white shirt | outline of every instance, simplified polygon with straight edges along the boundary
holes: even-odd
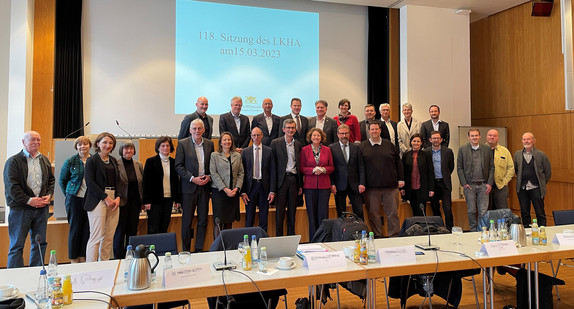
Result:
[[[204,164],[205,160],[204,156],[203,143],[203,139],[202,139],[200,144],[196,144],[195,139],[191,138],[192,141],[195,149],[196,155],[198,162],[198,175],[196,176],[203,176],[205,175]],[[195,176],[191,176],[190,183],[193,178]]]
[[[441,121],[442,120],[437,120],[435,124],[435,121],[431,119],[431,122],[433,126],[433,130],[435,131],[439,131],[439,124]]]
[[[377,142],[373,141],[370,137],[369,140],[369,141],[373,147],[376,143],[378,145],[382,145],[382,138],[379,137],[379,140]]]
[[[286,172],[289,172],[295,174],[297,173],[297,170],[295,166],[295,155],[294,143],[295,139],[293,139],[291,143],[287,142],[285,138],[286,144],[288,159],[288,161],[286,167]]]
[[[316,121],[315,129],[316,128],[320,128],[318,129],[324,130],[324,126],[326,117],[322,117],[324,118],[320,120],[317,116]]]
[[[268,128],[268,132],[271,133],[273,128],[273,121],[272,116],[266,116],[264,113],[264,117]]]

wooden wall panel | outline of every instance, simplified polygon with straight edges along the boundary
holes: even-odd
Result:
[[[400,18],[400,11],[397,9],[389,9],[389,63],[389,102],[391,105],[391,119],[398,122],[400,121],[402,109],[401,105],[400,92]]]

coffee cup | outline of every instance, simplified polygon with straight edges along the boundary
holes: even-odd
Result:
[[[13,292],[15,288],[14,285],[4,285],[0,286],[0,297],[4,298],[12,296]]]
[[[280,268],[291,268],[294,262],[292,257],[282,257],[279,259],[279,263],[278,263]]]

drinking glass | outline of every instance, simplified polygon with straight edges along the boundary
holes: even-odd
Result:
[[[244,242],[240,242],[238,245],[238,250],[241,256],[243,256],[244,249],[243,251]]]
[[[188,251],[183,251],[178,254],[178,262],[182,265],[186,265],[190,263],[191,259],[191,253]]]
[[[452,227],[452,234],[456,236],[456,241],[455,243],[457,246],[462,244],[460,242],[460,237],[463,233],[462,227],[457,226],[453,226],[455,227]]]
[[[34,296],[35,296],[36,305],[38,309],[42,309],[49,308],[51,303],[52,297],[52,293],[48,291],[45,291],[41,292],[36,292]]]

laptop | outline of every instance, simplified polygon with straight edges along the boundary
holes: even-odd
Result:
[[[286,256],[290,257],[296,255],[297,248],[300,241],[301,235],[293,235],[291,236],[269,237],[264,238],[260,238],[259,243],[259,248],[266,247],[268,259],[274,258],[278,258]]]

